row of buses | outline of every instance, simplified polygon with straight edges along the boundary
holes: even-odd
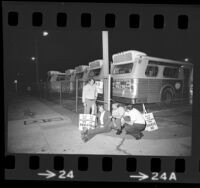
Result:
[[[167,59],[148,56],[147,54],[139,51],[132,50],[114,54],[112,57],[112,62],[110,66],[110,72],[112,79],[112,94],[111,98],[115,101],[132,104],[141,103],[155,103],[159,102],[170,103],[176,100],[185,100],[189,99],[193,81],[193,66],[191,63],[183,61],[178,61]],[[86,65],[82,65],[68,70],[64,73],[53,71],[48,71],[48,79],[50,83],[52,91],[56,92],[60,91],[60,82],[66,81],[66,84],[62,84],[62,92],[75,93],[75,82],[77,78],[80,81],[78,85],[78,92],[80,97],[82,89],[88,78],[93,77],[95,80],[98,87],[99,96],[103,96],[103,78],[104,80],[103,69],[104,64],[103,60],[96,60]]]

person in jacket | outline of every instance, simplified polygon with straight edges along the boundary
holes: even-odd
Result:
[[[89,140],[93,137],[98,134],[103,133],[109,132],[114,128],[111,120],[111,113],[108,111],[104,110],[103,104],[98,104],[98,108],[99,112],[97,115],[97,117],[96,128],[94,129],[87,129],[82,132],[82,140],[85,142]]]
[[[92,78],[90,78],[87,84],[83,86],[82,95],[82,100],[84,108],[84,114],[94,114],[95,116],[96,112],[96,100],[98,95],[97,90],[94,79]]]

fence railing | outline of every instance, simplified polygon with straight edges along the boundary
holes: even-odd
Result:
[[[32,95],[41,99],[45,99],[61,105],[67,108],[76,112],[82,112],[83,110],[82,97],[82,91],[83,87],[86,83],[85,81],[76,79],[78,80],[71,81],[69,80],[55,82],[49,83],[51,82],[42,82],[38,84],[34,83],[29,86],[29,91],[28,89],[28,85],[26,91]],[[107,101],[104,101],[104,97],[102,92],[98,95],[97,102],[108,104],[115,102],[119,102],[120,101],[115,101],[113,97],[112,96],[112,87],[109,87],[111,88],[110,92],[111,94]],[[188,104],[190,100],[190,104],[192,103],[192,99],[191,96],[188,100],[188,98],[173,99],[172,103],[174,104],[187,102]],[[158,103],[157,104],[158,106],[162,105],[162,102]],[[111,86],[112,86],[112,82],[110,82]],[[103,79],[107,79],[109,78],[105,78]]]

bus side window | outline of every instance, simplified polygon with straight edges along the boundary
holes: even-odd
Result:
[[[179,72],[177,68],[174,68],[166,67],[165,66],[164,71],[163,73],[164,77],[173,78],[178,78],[178,72]]]
[[[151,77],[156,77],[158,73],[158,67],[156,66],[147,66],[145,73],[146,76]]]

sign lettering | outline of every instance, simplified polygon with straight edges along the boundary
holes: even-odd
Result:
[[[158,128],[157,124],[153,115],[153,113],[145,113],[144,115],[143,113],[144,120],[145,118],[146,126],[145,130],[148,131],[153,131],[158,129]]]
[[[87,129],[94,129],[95,127],[95,123],[96,117],[95,115],[87,114],[79,114],[79,130],[81,131],[86,128]]]

